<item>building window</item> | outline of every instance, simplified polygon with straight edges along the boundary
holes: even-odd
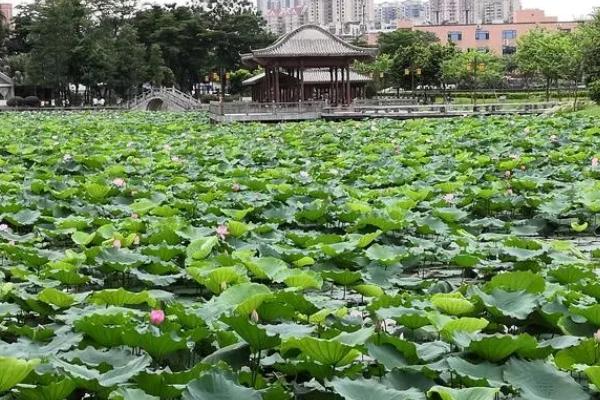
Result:
[[[488,53],[490,51],[488,47],[478,47],[477,50],[477,52],[484,53]]]
[[[448,35],[448,41],[454,42],[463,40],[462,39],[462,32],[449,32]]]
[[[514,46],[503,46],[502,53],[504,55],[511,55],[516,53],[516,47]]]
[[[477,31],[475,34],[475,35],[476,40],[489,40],[490,38],[490,33],[487,31]]]
[[[505,40],[512,40],[517,38],[517,31],[515,30],[506,30],[502,33],[504,41]]]

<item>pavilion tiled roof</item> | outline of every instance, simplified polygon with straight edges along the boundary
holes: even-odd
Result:
[[[308,69],[304,71],[304,80],[305,84],[311,84],[330,83],[330,72],[328,68],[320,69],[315,68],[313,69]],[[369,76],[361,74],[350,69],[350,83],[366,83],[372,80]],[[262,73],[244,81],[243,86],[251,86],[264,79],[265,75],[266,74]],[[296,79],[282,72],[281,71],[282,78]],[[340,82],[342,78],[341,73],[338,73],[338,79]]]
[[[376,50],[355,46],[344,41],[321,27],[314,25],[304,25],[289,33],[283,36],[272,45],[265,48],[252,51],[251,55],[258,58],[271,57],[317,57],[326,56],[355,57],[359,58],[366,57],[372,57],[376,55]]]

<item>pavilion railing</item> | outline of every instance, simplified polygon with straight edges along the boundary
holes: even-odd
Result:
[[[326,102],[322,101],[308,101],[304,102],[284,102],[274,103],[238,102],[211,102],[209,108],[209,113],[216,115],[254,115],[267,114],[271,115],[290,114],[321,113],[326,106]]]
[[[473,104],[450,104],[428,105],[375,105],[359,104],[355,103],[352,108],[354,112],[368,114],[446,114],[453,115],[480,113],[519,113],[542,112],[566,105],[565,103],[557,102],[540,102],[538,103],[511,103],[489,104],[471,105]]]

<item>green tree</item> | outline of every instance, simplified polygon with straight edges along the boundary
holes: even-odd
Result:
[[[443,64],[442,72],[443,78],[447,83],[452,83],[469,88],[472,92],[472,96],[473,104],[476,105],[477,99],[476,93],[478,89],[485,88],[496,87],[498,83],[502,81],[505,69],[503,60],[491,53],[474,51],[468,51],[466,52],[457,52]]]
[[[253,48],[259,48],[270,44],[275,38],[265,30],[265,20],[253,10],[252,3],[247,0],[213,0],[205,11],[206,19],[209,23],[205,37],[209,45],[209,50],[211,66],[219,72],[222,90],[226,88],[226,73],[241,68],[240,54],[247,53]]]
[[[240,69],[230,74],[230,94],[238,94],[242,93],[244,88],[243,85],[243,81],[253,76],[251,72],[245,69]]]
[[[120,28],[114,43],[115,49],[114,53],[115,71],[111,81],[109,83],[109,90],[113,90],[121,97],[129,97],[132,91],[142,84],[146,73],[145,64],[145,49],[143,45],[139,43],[137,33],[133,26],[124,23]],[[109,99],[111,94],[109,91]]]
[[[546,93],[547,102],[550,98],[550,88],[553,82],[557,82],[566,75],[573,76],[573,70],[575,67],[573,63],[574,48],[575,44],[572,39],[571,35],[563,32],[552,32],[541,29],[534,29],[519,39],[517,48],[516,61],[520,71],[525,75],[541,76],[545,81]]]
[[[70,96],[69,83],[81,83],[84,74],[81,58],[85,33],[90,27],[91,21],[89,11],[80,0],[36,0],[29,8],[31,19],[28,28],[29,32],[28,41],[31,48],[29,60],[27,64],[27,74],[33,83],[54,89],[59,94],[59,100],[67,100]]]
[[[168,67],[166,67],[162,54],[162,50],[158,44],[154,44],[150,47],[148,56],[147,67],[147,80],[154,86],[161,86],[164,84],[167,72]]]
[[[589,76],[590,80],[595,80],[600,79],[600,10],[598,10],[590,21],[588,21],[578,28],[577,33],[577,40],[580,46],[582,57],[582,61],[584,68],[584,72]]]
[[[400,49],[404,49],[415,46],[426,46],[433,43],[439,42],[439,40],[435,34],[428,32],[401,29],[389,33],[385,33],[380,36],[378,40],[378,44],[380,53],[394,56]]]

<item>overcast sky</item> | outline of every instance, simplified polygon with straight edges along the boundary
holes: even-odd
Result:
[[[523,6],[526,8],[540,8],[546,10],[547,14],[557,16],[562,20],[568,20],[587,15],[592,11],[594,7],[600,7],[600,0],[522,0]],[[141,0],[141,2],[170,3],[175,3],[185,4],[188,0]],[[0,0],[0,2],[9,2],[17,5],[25,2],[28,0]],[[380,0],[374,0],[377,2]]]

